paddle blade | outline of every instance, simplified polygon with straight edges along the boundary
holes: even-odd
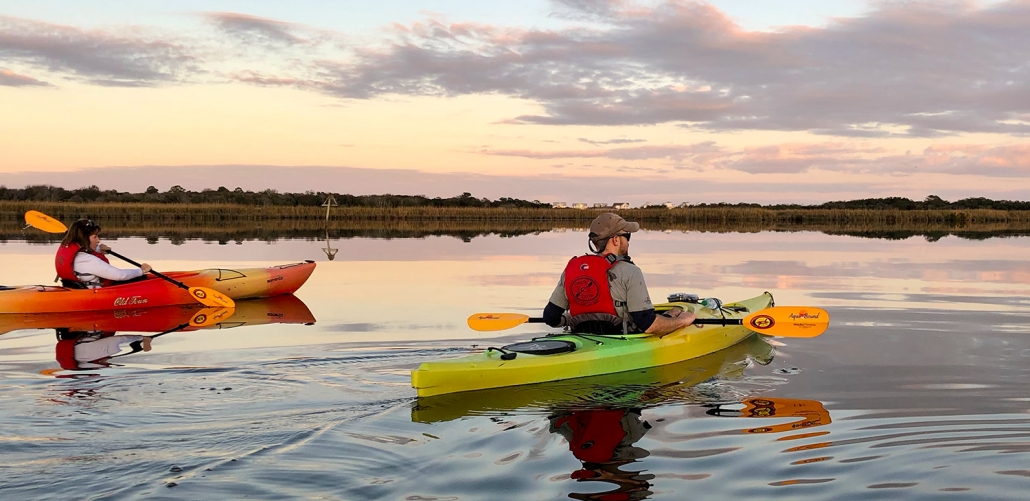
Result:
[[[197,301],[206,306],[210,307],[235,308],[235,302],[227,296],[219,292],[209,288],[201,287],[189,287],[189,292]]]
[[[34,210],[30,210],[25,213],[25,222],[28,225],[49,233],[64,233],[67,231],[67,227],[59,221],[45,214]]]
[[[193,315],[189,324],[191,327],[202,328],[211,326],[224,321],[231,317],[235,312],[235,308],[204,308]]]
[[[530,317],[526,315],[511,313],[477,313],[472,315],[468,319],[468,324],[470,328],[476,331],[495,331],[509,329],[528,322]]]
[[[760,334],[781,337],[809,338],[819,336],[827,329],[830,320],[828,312],[818,308],[799,306],[781,306],[761,310],[744,318],[743,325],[749,329]]]

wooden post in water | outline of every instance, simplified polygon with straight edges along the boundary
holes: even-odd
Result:
[[[334,198],[333,194],[329,194],[326,201],[321,205],[327,209],[326,214],[326,223],[328,223],[330,212],[331,207],[339,205]]]
[[[325,232],[325,239],[326,247],[322,249],[326,254],[330,261],[334,260],[336,254],[338,250],[331,247],[331,243],[329,237],[328,224],[331,207],[338,206],[333,194],[329,194],[326,200],[322,205],[322,206],[326,207]]]

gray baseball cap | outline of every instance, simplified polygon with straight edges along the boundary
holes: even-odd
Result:
[[[603,213],[593,220],[590,226],[590,233],[589,238],[592,240],[603,240],[622,233],[630,233],[638,231],[640,227],[638,223],[625,221],[622,217],[614,213]]]

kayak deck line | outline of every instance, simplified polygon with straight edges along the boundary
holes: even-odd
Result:
[[[719,323],[686,327],[664,336],[641,334],[605,336],[577,333],[562,333],[539,337],[541,339],[568,341],[574,345],[574,350],[548,355],[517,353],[515,357],[507,356],[495,349],[451,360],[425,362],[411,373],[413,386],[420,397],[475,390],[579,378],[634,370],[670,364],[698,357],[730,347],[753,335],[754,332],[741,325]],[[774,302],[772,295],[767,292],[757,297],[725,305],[718,310],[709,309],[695,303],[673,302],[656,305],[656,311],[664,311],[676,307],[695,314],[699,318],[739,319],[750,313],[772,306]]]

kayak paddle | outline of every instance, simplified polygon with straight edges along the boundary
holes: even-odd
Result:
[[[149,272],[189,292],[191,296],[205,306],[211,307],[234,308],[235,304],[233,300],[227,296],[219,292],[209,288],[201,287],[190,287],[179,281],[173,279],[151,268]],[[117,253],[112,250],[108,250],[107,253],[119,258],[137,267],[141,267],[141,264]]]
[[[211,307],[234,308],[235,304],[231,298],[215,290],[204,287],[190,287],[155,270],[151,269],[150,273],[188,291],[193,298],[205,306]],[[25,213],[26,224],[49,233],[62,233],[67,232],[67,227],[60,221],[38,211],[32,210]],[[142,265],[113,251],[107,252],[137,267]]]
[[[741,319],[699,318],[694,321],[694,325],[742,325],[755,332],[765,335],[783,337],[808,338],[821,335],[829,326],[829,313],[822,309],[809,307],[779,306],[764,309],[751,314]],[[471,329],[478,331],[493,331],[509,329],[525,323],[544,323],[542,318],[513,313],[475,313],[468,318],[468,324]]]
[[[230,308],[219,308],[209,307],[200,310],[193,315],[190,320],[188,326],[196,328],[203,328],[211,326],[226,320],[234,315],[236,309]],[[165,333],[161,333],[150,337],[156,337]]]

